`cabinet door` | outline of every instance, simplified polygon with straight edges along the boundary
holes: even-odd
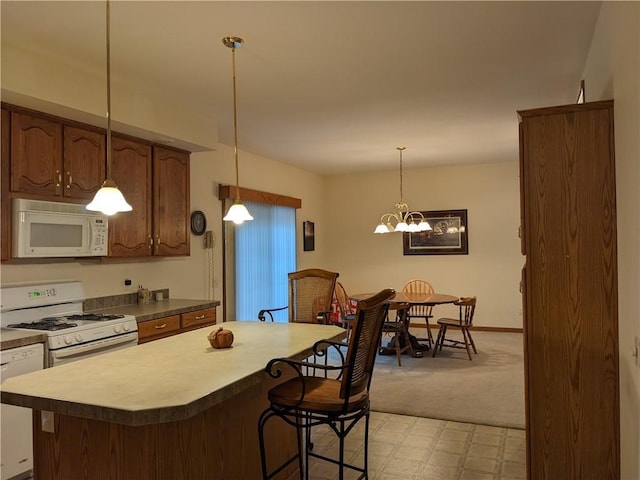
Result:
[[[190,238],[188,225],[190,204],[189,193],[189,154],[160,147],[154,147],[154,181],[153,185],[154,193],[154,254],[166,256],[175,255],[190,255]]]
[[[62,165],[62,125],[49,119],[18,112],[11,112],[11,153],[10,157],[11,179],[10,187],[12,192],[46,195],[50,196],[61,195],[63,178]]]
[[[0,233],[1,251],[1,260],[4,261],[10,259],[11,241],[11,199],[9,195],[9,185],[10,171],[9,166],[10,158],[10,138],[11,134],[10,127],[10,113],[7,109],[2,109],[0,122],[1,132],[1,142],[0,146],[1,152],[1,165],[0,169],[1,193],[1,209],[0,213],[1,217]]]
[[[613,102],[596,102],[591,104],[577,105],[522,112],[522,151],[526,241],[525,304],[526,381],[530,478],[619,478],[619,424],[616,227],[613,122]]]
[[[131,212],[119,213],[109,218],[109,257],[140,257],[152,255],[151,242],[151,185],[152,151],[151,146],[128,139],[112,136],[112,162],[111,173],[113,179],[133,209]]]
[[[63,159],[64,171],[64,183],[63,196],[73,198],[90,200],[105,180],[106,150],[106,135],[99,132],[71,126],[64,126],[64,155]]]

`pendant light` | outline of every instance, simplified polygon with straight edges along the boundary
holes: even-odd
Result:
[[[395,204],[395,211],[390,213],[386,213],[381,216],[380,223],[375,229],[374,233],[408,232],[413,233],[433,230],[431,226],[425,219],[422,213],[418,211],[410,211],[409,207],[403,200],[403,182],[402,155],[406,147],[401,146],[396,148],[400,153],[400,199],[399,203]]]
[[[234,138],[234,151],[235,167],[236,187],[235,191],[236,197],[234,202],[223,219],[225,221],[230,221],[238,225],[242,224],[245,221],[253,220],[253,218],[240,199],[239,177],[238,156],[237,123],[236,90],[235,50],[243,45],[243,38],[230,36],[222,39],[223,44],[231,49],[232,53],[233,92],[233,116]]]
[[[86,207],[87,210],[94,211],[99,211],[106,215],[112,215],[119,212],[127,212],[132,210],[132,206],[128,203],[114,181],[111,177],[111,117],[110,58],[110,1],[106,0],[106,58],[107,94],[107,130],[106,145],[107,151],[106,156],[107,166],[106,179],[101,187],[95,195],[93,199]]]

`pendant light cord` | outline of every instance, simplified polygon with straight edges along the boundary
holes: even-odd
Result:
[[[107,162],[107,173],[106,178],[111,181],[111,104],[110,59],[110,1],[108,0],[106,2],[106,56],[107,92],[107,110],[106,114],[107,118],[107,152],[106,156]]]
[[[232,64],[233,86],[233,116],[234,138],[234,156],[235,164],[236,186],[236,202],[240,202],[239,179],[238,151],[237,120],[237,110],[236,99],[237,95],[236,90],[236,71],[235,56],[236,46],[231,46],[232,54]]]

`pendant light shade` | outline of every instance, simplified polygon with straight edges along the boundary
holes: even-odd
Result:
[[[122,193],[113,181],[108,179],[103,184],[94,197],[91,203],[86,206],[86,210],[99,211],[106,215],[112,215],[119,212],[124,212],[131,211],[132,209],[131,205],[127,203]]]
[[[230,221],[237,225],[239,225],[247,221],[253,220],[253,218],[247,209],[240,200],[239,175],[238,156],[238,140],[237,131],[236,80],[235,55],[235,50],[243,45],[243,39],[239,37],[224,37],[222,41],[224,45],[231,49],[232,53],[233,94],[233,115],[234,137],[234,157],[235,163],[236,191],[236,197],[234,203],[223,218],[224,221]]]
[[[254,219],[251,215],[246,207],[240,202],[236,201],[229,209],[227,213],[223,219],[225,221],[231,221],[236,224],[239,225],[245,221],[249,221]]]
[[[95,195],[93,199],[86,207],[87,210],[94,211],[99,211],[109,216],[119,212],[125,212],[132,211],[132,207],[125,199],[123,195],[111,177],[111,99],[110,76],[110,2],[107,0],[106,5],[106,62],[107,84],[107,147],[106,157],[107,165],[107,177],[102,186]]]

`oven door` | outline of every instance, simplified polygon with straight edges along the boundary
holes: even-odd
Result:
[[[136,332],[116,336],[94,341],[79,345],[49,351],[49,366],[52,367],[115,351],[136,346],[138,342],[138,334]]]

